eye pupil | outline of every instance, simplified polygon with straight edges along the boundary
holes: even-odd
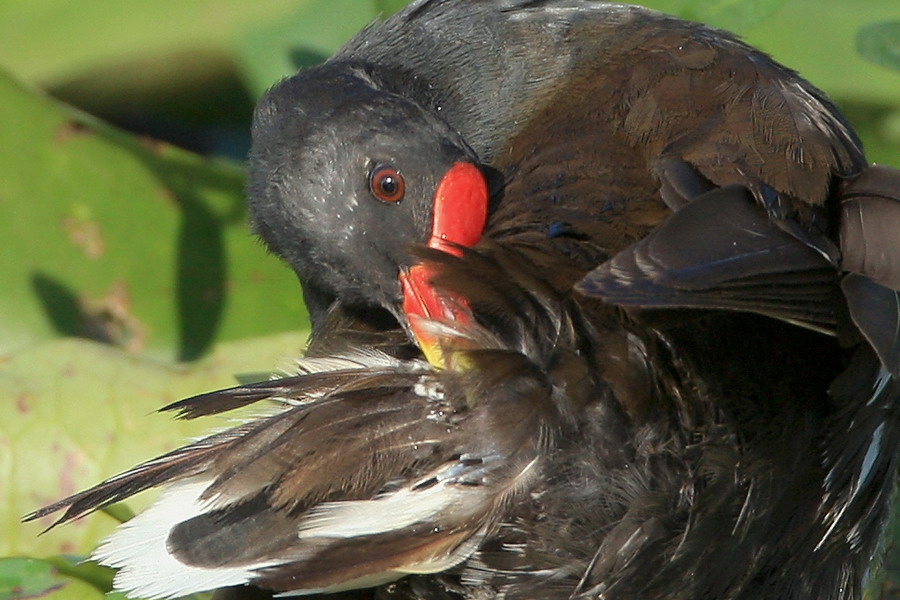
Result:
[[[387,195],[393,195],[397,191],[398,185],[397,181],[392,175],[387,175],[381,179],[380,184],[380,188],[383,193]]]
[[[370,192],[378,199],[384,202],[391,203],[396,203],[403,199],[405,192],[405,182],[402,176],[396,168],[388,165],[379,165],[372,170],[369,175],[369,184]]]

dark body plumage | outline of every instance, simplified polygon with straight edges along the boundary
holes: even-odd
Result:
[[[193,418],[272,397],[288,398],[284,413],[192,446],[40,512],[71,506],[67,519],[151,485],[204,475],[216,477],[211,490],[243,501],[169,539],[169,550],[201,566],[260,565],[246,580],[278,591],[370,584],[377,599],[859,599],[875,560],[896,477],[900,434],[896,289],[900,288],[900,176],[891,169],[867,168],[858,140],[828,99],[797,75],[724,33],[634,7],[559,0],[421,1],[354,38],[326,64],[278,84],[260,103],[254,129],[250,201],[256,231],[299,273],[314,320],[313,360],[355,365],[190,399],[175,406]],[[490,179],[491,205],[484,241],[458,258],[409,247],[427,241],[434,207],[428,202],[443,172],[458,160],[476,161]],[[325,502],[372,501],[432,490],[438,482],[465,502],[458,511],[441,506],[386,531],[297,547],[295,530]],[[424,255],[444,296],[463,300],[475,322],[431,325],[455,366],[439,371],[422,362],[408,338],[398,273]],[[388,162],[406,176],[407,195],[400,206],[375,202],[366,184],[373,167]],[[431,383],[448,390],[447,421],[429,420]],[[407,449],[384,431],[409,434]],[[330,403],[349,420],[328,421]],[[210,546],[241,551],[205,557]],[[404,579],[376,578],[379,567]]]
[[[335,178],[308,179],[304,174],[334,171],[349,179],[354,171],[336,166],[353,163],[321,141],[322,137],[358,139],[380,125],[394,132],[389,117],[347,118],[343,113],[378,102],[400,105],[382,114],[407,116],[410,104],[443,124],[446,141],[467,145],[495,177],[488,236],[505,238],[527,229],[546,234],[551,225],[566,224],[571,237],[587,235],[600,242],[604,255],[611,255],[648,233],[675,205],[714,186],[736,183],[748,186],[775,217],[798,217],[803,229],[827,229],[825,201],[838,177],[855,174],[866,166],[856,138],[829,101],[809,83],[727,34],[636,7],[574,1],[532,2],[512,1],[418,3],[383,24],[362,32],[325,64],[279,84],[259,103],[251,168],[250,202],[256,227],[264,239],[302,274],[307,293],[331,299],[339,294],[354,302],[375,298],[345,281],[333,282],[313,267],[335,251],[308,252],[315,238],[297,205],[317,207],[310,197],[334,197],[329,209],[337,214],[341,192],[334,192]],[[415,136],[398,130],[395,152],[425,157],[416,144],[440,133],[440,125],[430,124]],[[379,150],[361,142],[359,151],[377,158]],[[423,241],[420,237],[397,232],[404,241]],[[336,232],[319,218],[321,230]],[[300,105],[306,118],[295,118]],[[319,243],[316,250],[335,245]]]

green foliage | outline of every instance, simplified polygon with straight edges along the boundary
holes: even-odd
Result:
[[[261,23],[278,20],[286,11],[308,4],[310,0],[252,0],[194,0],[187,2],[172,2],[168,0],[142,0],[138,2],[122,2],[118,0],[92,0],[88,2],[73,2],[69,0],[1,0],[0,5],[0,37],[3,41],[3,53],[0,62],[19,76],[47,84],[65,80],[94,68],[102,68],[148,56],[172,57],[186,48],[193,52],[204,51],[227,53],[235,37]],[[140,77],[153,79],[157,73],[145,72]]]
[[[167,145],[132,138],[28,89],[0,73],[0,162],[3,166],[0,188],[4,217],[0,222],[0,234],[6,249],[0,256],[0,280],[7,282],[0,296],[0,353],[6,353],[62,335],[82,335],[167,360],[197,358],[217,340],[232,340],[301,326],[304,321],[295,280],[250,237],[243,202],[243,172],[237,165],[204,159]]]
[[[868,23],[860,29],[857,35],[857,47],[861,55],[875,63],[900,71],[900,21]]]
[[[236,384],[234,375],[257,371],[269,371],[285,357],[298,354],[306,336],[301,332],[259,337],[218,344],[212,355],[189,365],[166,364],[88,340],[64,338],[37,344],[8,358],[0,373],[0,395],[4,400],[4,418],[0,420],[0,471],[3,499],[0,503],[0,555],[33,554],[40,556],[60,554],[88,554],[100,537],[109,533],[118,520],[101,514],[37,536],[54,521],[50,518],[20,526],[21,516],[43,505],[76,492],[214,428],[228,424],[224,420],[174,421],[171,416],[153,411],[183,397]]]
[[[78,576],[84,571],[87,576],[86,569],[80,569],[65,559],[45,560],[30,558],[14,557],[16,558],[0,558],[0,600],[13,600],[37,598],[57,600],[101,599],[105,592],[97,587],[99,580],[90,581]],[[98,570],[103,567],[93,567]]]
[[[276,22],[250,30],[238,40],[238,53],[245,76],[255,94],[259,95],[280,79],[293,73],[298,69],[313,66],[323,61],[355,33],[378,18],[383,9],[375,5],[390,4],[389,2],[363,3],[358,0],[314,0],[305,4]]]
[[[56,600],[127,600],[124,594],[111,592],[114,571],[90,561],[85,562],[78,557],[70,556],[58,556],[47,559],[41,559],[18,557],[0,558],[0,600],[18,600],[33,599]],[[190,595],[183,600],[210,600],[212,593]]]
[[[785,5],[787,0],[690,0],[682,5],[681,16],[717,27],[734,31],[741,31],[764,22]]]

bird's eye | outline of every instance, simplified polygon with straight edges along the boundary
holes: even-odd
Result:
[[[397,169],[388,165],[378,165],[369,173],[369,185],[371,193],[378,199],[387,203],[397,203],[403,199],[405,192],[405,182],[403,177]]]

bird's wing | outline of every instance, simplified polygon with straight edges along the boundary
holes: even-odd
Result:
[[[208,494],[222,496],[225,503],[236,502],[252,496],[271,483],[297,485],[304,480],[309,489],[319,489],[308,479],[313,476],[331,478],[336,485],[354,487],[341,480],[342,472],[331,468],[312,474],[313,462],[329,459],[325,451],[336,447],[364,445],[365,440],[330,431],[362,426],[359,421],[368,418],[374,431],[393,432],[399,425],[389,427],[383,424],[393,418],[412,419],[412,415],[402,417],[385,402],[368,401],[369,397],[395,399],[409,393],[420,376],[409,372],[383,373],[342,372],[339,379],[326,379],[333,387],[322,387],[322,379],[318,375],[294,377],[234,388],[196,397],[200,404],[195,408],[191,399],[170,405],[192,417],[198,414],[216,414],[218,410],[207,409],[206,404],[219,399],[225,405],[238,405],[248,398],[260,399],[277,393],[283,401],[268,407],[268,414],[207,437],[139,465],[92,488],[45,507],[29,515],[28,519],[40,518],[66,508],[58,523],[69,521],[114,502],[118,502],[147,489],[203,473],[215,473],[213,480],[218,486]],[[271,481],[259,482],[254,480],[254,472],[264,468]],[[297,459],[311,465],[290,477]],[[329,460],[338,462],[351,460],[349,455],[337,453]],[[303,449],[309,447],[323,449],[306,458]],[[240,465],[247,466],[253,463],[255,468],[243,470]]]
[[[746,187],[731,186],[706,192],[675,212],[641,241],[619,253],[586,276],[579,284],[580,291],[618,305],[645,308],[682,308],[723,309],[760,313],[830,333],[837,327],[837,270],[829,260],[776,225],[754,201]]]
[[[840,226],[841,269],[849,273],[843,279],[841,284],[853,322],[875,350],[882,363],[895,376],[900,375],[900,170],[882,166],[873,166],[858,176],[847,180],[840,190],[841,221]]]
[[[824,95],[793,72],[729,34],[637,6],[576,0],[429,0],[412,3],[380,25],[359,32],[332,60],[362,63],[409,76],[396,78],[397,93],[417,98],[423,106],[434,108],[462,135],[485,163],[500,170],[532,154],[563,166],[568,176],[586,176],[597,167],[614,174],[640,161],[646,178],[656,159],[667,154],[686,159],[718,186],[756,177],[782,193],[811,202],[823,200],[830,185],[832,171],[848,175],[864,166],[857,138]],[[595,151],[576,147],[580,140],[589,140]],[[543,178],[543,185],[553,187],[558,180]],[[633,155],[628,148],[648,151]]]
[[[615,304],[648,308],[694,308],[740,310],[760,313],[828,333],[836,333],[844,303],[839,289],[840,251],[836,237],[838,206],[834,193],[843,179],[866,169],[859,141],[832,103],[802,78],[725,33],[648,12],[611,10],[617,30],[589,10],[571,24],[571,44],[596,31],[598,41],[585,43],[577,69],[572,67],[552,98],[517,130],[495,166],[507,177],[490,218],[487,234],[496,239],[511,239],[538,231],[572,257],[589,250],[597,260],[583,272],[604,263],[583,282],[580,289]]]
[[[605,10],[586,9],[570,22],[558,53],[578,49],[578,58],[555,72],[557,84],[552,94],[517,118],[519,125],[491,165],[503,173],[507,181],[489,221],[488,233],[499,236],[529,224],[547,228],[556,222],[606,221],[612,230],[604,241],[612,254],[646,235],[668,212],[713,187],[743,185],[780,226],[820,252],[836,257],[833,241],[829,241],[829,210],[825,205],[838,177],[852,176],[866,167],[858,139],[835,107],[819,90],[785,67],[726,33],[651,12],[607,6]],[[553,25],[554,12],[522,11],[519,21]]]
[[[698,245],[718,260],[728,255],[725,236],[715,233],[715,216],[730,210],[735,192],[704,196],[715,189],[742,185],[772,224],[834,265],[840,263],[834,192],[841,180],[867,169],[859,140],[831,100],[800,76],[730,34],[637,7],[566,0],[491,0],[479,3],[451,0],[415,2],[379,27],[360,33],[334,59],[362,61],[385,73],[404,72],[424,87],[399,90],[439,112],[498,176],[486,236],[506,240],[538,231],[574,260],[594,261],[584,272],[635,244],[664,222],[669,234],[674,230],[667,217],[703,195],[709,239]],[[785,281],[770,274],[777,262],[808,253],[766,226],[767,241],[779,243],[767,268],[745,254],[731,273],[713,272],[696,253],[707,290],[749,276],[755,281],[749,297],[741,298],[738,289],[722,290],[728,308],[741,308],[762,301],[761,312],[833,332],[835,307],[835,295],[824,289],[822,263],[813,265],[811,274],[797,272],[786,298],[768,296]],[[709,295],[688,297],[677,287],[685,306],[716,307]],[[636,282],[646,275],[635,266],[622,276]],[[664,260],[650,267],[658,273],[667,267]],[[735,222],[723,224],[725,229],[744,226]],[[624,255],[616,268],[624,270]]]
[[[516,350],[478,347],[474,338],[454,350],[446,343],[456,368],[441,371],[408,365],[316,373],[227,390],[218,396],[226,406],[271,395],[281,398],[266,415],[185,446],[31,514],[31,520],[65,509],[64,522],[154,486],[166,486],[159,500],[148,510],[119,528],[94,554],[102,563],[120,568],[115,587],[141,596],[172,597],[228,585],[249,583],[281,591],[333,591],[375,585],[413,573],[439,572],[463,560],[475,550],[509,502],[532,486],[561,421],[553,391],[542,368]],[[214,395],[174,406],[190,415],[213,412]]]
[[[844,182],[835,193],[840,213],[839,229],[840,259],[833,259],[791,232],[751,199],[749,191],[740,185],[710,190],[690,200],[668,217],[644,239],[617,254],[586,276],[579,286],[582,291],[618,305],[645,308],[696,308],[738,310],[763,314],[831,334],[846,335],[843,310],[848,310],[854,326],[874,349],[884,367],[896,376],[900,369],[900,170],[875,166]]]

